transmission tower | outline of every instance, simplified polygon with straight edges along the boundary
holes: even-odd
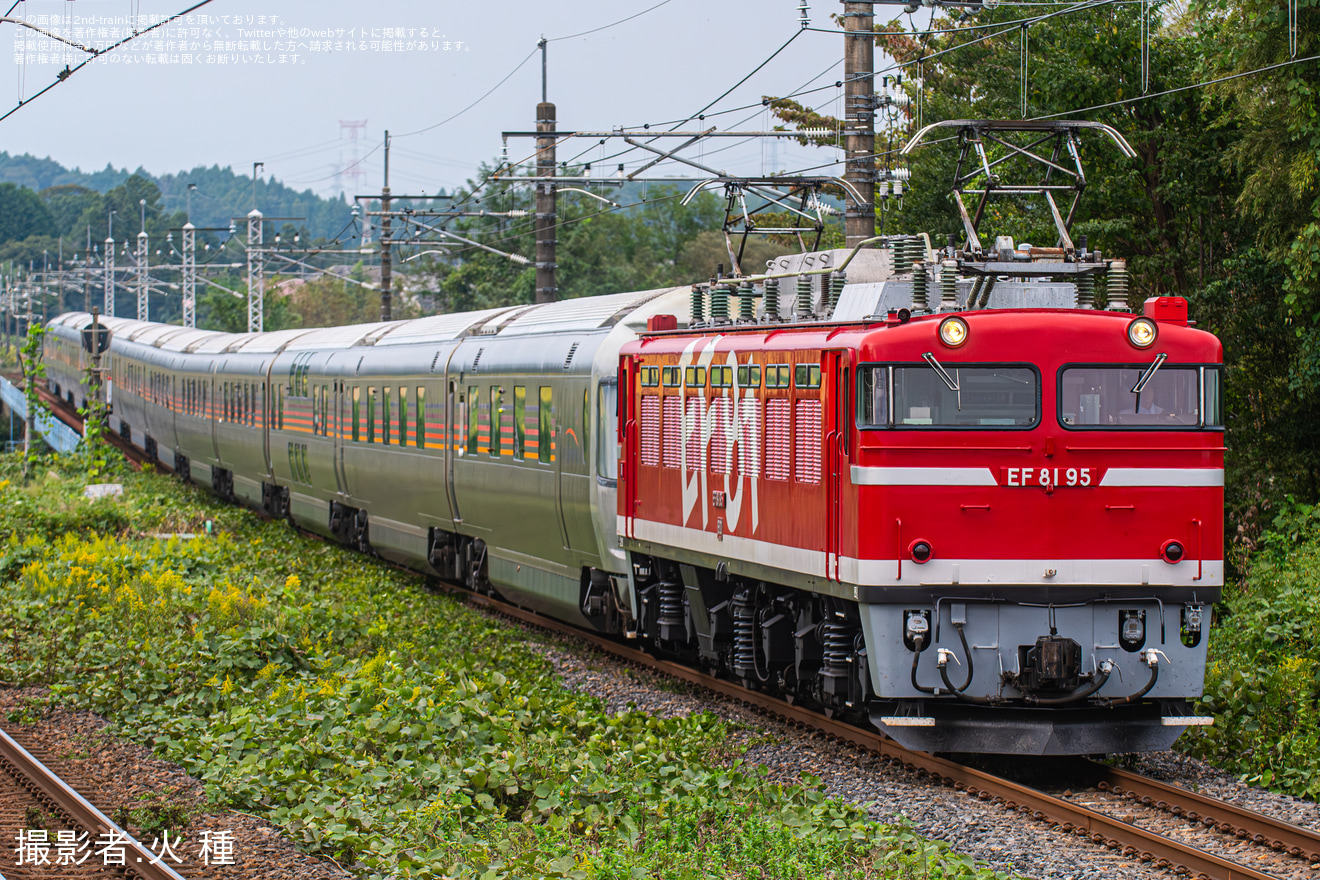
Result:
[[[338,187],[341,193],[345,191],[345,184],[350,183],[355,193],[367,178],[367,172],[360,166],[359,138],[365,130],[369,120],[340,120],[341,140],[347,135],[350,156],[346,159],[341,146],[341,151],[339,169],[336,175]]]

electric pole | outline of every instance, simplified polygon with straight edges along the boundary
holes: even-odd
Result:
[[[136,269],[137,273],[137,320],[145,322],[149,320],[149,278],[148,274],[149,246],[148,235],[145,229],[145,212],[146,202],[144,198],[140,202],[142,214],[142,227],[137,239]]]
[[[189,220],[182,229],[182,279],[183,301],[183,326],[189,328],[195,328],[196,324],[195,308],[196,304],[196,284],[197,278],[195,258],[196,234],[194,224]]]
[[[187,190],[186,222],[182,229],[182,243],[183,247],[182,264],[183,326],[189,328],[196,328],[196,285],[197,277],[195,257],[196,237],[196,227],[191,221],[191,195],[197,188],[196,183],[188,183]]]
[[[105,249],[103,265],[104,289],[104,309],[106,317],[115,317],[114,305],[115,301],[114,280],[115,268],[115,242],[113,237],[108,237],[105,242]]]
[[[248,308],[248,332],[262,332],[264,325],[264,266],[262,258],[263,228],[263,214],[255,208],[248,214],[247,245]]]
[[[392,280],[392,266],[391,239],[392,219],[390,211],[391,199],[389,180],[389,163],[390,137],[387,129],[384,135],[384,174],[381,201],[382,216],[380,245],[381,289],[381,297],[380,320],[384,322],[392,320],[391,286]]]
[[[859,199],[850,192],[846,193],[845,231],[846,245],[849,249],[875,234],[875,135],[874,131],[875,97],[873,83],[874,45],[874,16],[872,3],[844,0],[845,52],[845,103],[846,153],[845,178],[857,192]]]
[[[545,303],[557,301],[556,265],[557,207],[557,190],[555,184],[544,179],[556,176],[556,139],[553,135],[537,138],[537,177],[544,178],[536,183],[535,210],[535,258],[536,280],[535,303]],[[537,107],[537,132],[552,133],[556,131],[556,106],[548,101],[546,56],[547,42],[543,36],[539,44],[542,55],[542,100]]]

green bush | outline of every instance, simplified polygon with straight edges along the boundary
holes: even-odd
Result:
[[[57,698],[102,713],[124,734],[140,739],[202,780],[215,804],[261,814],[282,826],[308,850],[332,855],[365,877],[746,877],[992,876],[944,847],[868,821],[864,809],[826,797],[816,779],[785,788],[728,755],[726,724],[709,715],[665,720],[636,712],[608,715],[597,700],[564,690],[534,644],[453,598],[427,593],[419,578],[391,570],[157,477],[120,472],[124,496],[87,502],[75,459],[57,462],[25,488],[0,483],[0,570],[8,580],[0,609],[0,678],[19,684],[48,683]],[[159,533],[186,530],[197,538],[159,537]]]
[[[1211,633],[1204,708],[1215,716],[1215,726],[1191,731],[1180,742],[1183,749],[1243,776],[1249,782],[1311,799],[1320,797],[1320,604],[1316,599],[1320,586],[1320,508],[1288,501],[1253,558],[1250,574],[1243,583],[1228,587],[1217,626]]]

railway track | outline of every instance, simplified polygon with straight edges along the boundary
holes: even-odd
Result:
[[[5,793],[0,803],[22,813],[18,824],[26,828],[32,824],[31,816],[44,816],[53,812],[71,824],[70,831],[85,832],[91,847],[99,841],[109,841],[124,860],[123,866],[111,866],[109,870],[119,869],[123,875],[141,880],[183,880],[182,876],[49,769],[6,732],[0,729],[0,766],[10,778],[12,791]],[[84,858],[84,864],[62,864],[58,876],[79,876],[85,868],[87,876],[104,876],[107,869],[107,859],[98,860],[87,848],[80,845],[80,852],[73,854],[72,859]],[[5,858],[5,877],[50,876],[49,869],[43,868],[39,874],[35,865],[31,875]],[[59,857],[55,837],[49,835],[48,859],[53,866]]]
[[[38,397],[55,416],[59,420],[80,434],[83,432],[83,419],[67,402],[50,393],[48,389],[38,386]],[[104,440],[123,453],[133,467],[140,470],[143,465],[148,463],[165,473],[172,473],[172,469],[160,462],[149,458],[144,452],[117,435],[107,431],[102,434]]]
[[[836,740],[853,744],[975,797],[1107,847],[1155,867],[1208,880],[1277,880],[1278,876],[1225,858],[1194,845],[1142,828],[1119,816],[935,755],[907,750],[883,735],[822,716],[817,712],[706,674],[488,597],[453,588],[472,603],[536,627],[569,635],[618,658],[728,697],[789,723],[815,729]],[[1305,861],[1320,862],[1320,834],[1255,812],[1126,771],[1097,765],[1102,787],[1126,800],[1134,800],[1290,856],[1300,868],[1307,868]]]
[[[1126,818],[938,756],[906,749],[881,734],[825,717],[814,711],[738,685],[487,596],[445,583],[444,588],[500,615],[543,629],[573,637],[621,660],[691,684],[739,702],[791,724],[814,729],[835,740],[857,746],[973,796],[1109,848],[1154,867],[1207,880],[1275,880],[1285,872],[1271,873],[1225,858],[1205,848],[1139,827]],[[1094,764],[1089,771],[1100,776],[1098,787],[1122,800],[1132,801],[1282,854],[1302,869],[1320,862],[1320,834],[1266,815],[1117,768]],[[81,420],[61,400],[43,392],[42,399],[67,423],[81,431]],[[105,438],[140,465],[148,461],[144,453],[109,433]]]

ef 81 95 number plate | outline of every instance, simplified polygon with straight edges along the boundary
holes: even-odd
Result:
[[[1050,467],[1000,467],[998,477],[998,485],[1006,487],[1059,487],[1093,487],[1099,485],[1104,469],[1092,467]]]

